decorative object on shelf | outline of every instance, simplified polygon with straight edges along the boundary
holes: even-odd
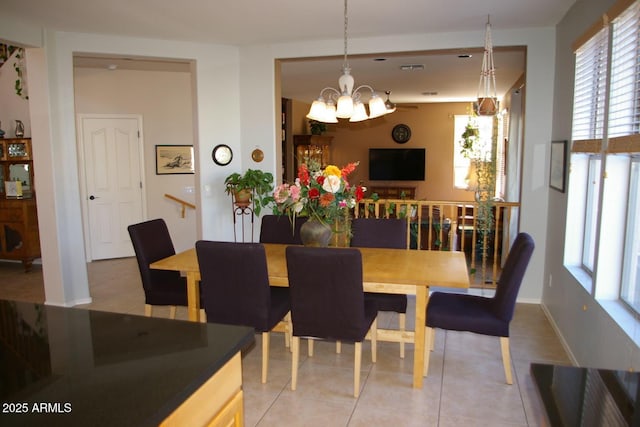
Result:
[[[20,120],[15,120],[15,137],[18,138],[22,138],[24,135],[24,125],[22,121]]]
[[[358,167],[358,162],[348,164],[341,169],[333,165],[329,165],[323,169],[315,161],[308,164],[302,164],[298,170],[298,177],[294,184],[284,183],[276,187],[273,197],[274,201],[273,213],[279,215],[288,215],[293,224],[297,216],[309,216],[308,222],[318,221],[331,229],[332,235],[336,237],[336,245],[346,245],[339,242],[348,241],[349,231],[349,211],[364,197],[365,187],[361,186],[351,186],[347,177]]]
[[[195,173],[193,160],[194,150],[192,145],[156,145],[156,175],[173,174],[193,174]]]
[[[370,85],[361,85],[354,89],[354,78],[351,74],[351,69],[348,62],[347,51],[347,35],[348,25],[347,0],[344,0],[344,49],[343,72],[338,81],[339,90],[332,87],[326,87],[321,91],[318,99],[314,101],[306,117],[310,119],[326,123],[338,123],[337,118],[348,118],[350,122],[356,122],[376,118],[391,112],[386,109],[384,102]],[[367,114],[364,104],[361,100],[361,90],[368,89],[371,93],[369,101],[369,114]]]
[[[218,144],[220,145],[216,145],[212,151],[212,159],[217,165],[224,166],[228,165],[232,161],[233,155],[231,148],[227,145],[223,144]]]
[[[224,182],[225,186],[225,192],[233,196],[235,206],[242,208],[246,208],[252,204],[253,211],[256,215],[260,215],[261,209],[269,204],[273,201],[272,195],[274,178],[271,173],[260,170],[249,169],[243,174],[237,173],[233,173],[226,178]],[[249,200],[245,200],[248,192]]]
[[[261,149],[257,148],[253,150],[251,156],[253,161],[257,163],[259,163],[263,161],[264,157],[264,153]]]
[[[5,131],[1,129],[1,121],[0,124],[0,139],[4,138],[5,132]]]
[[[397,124],[392,130],[392,137],[395,142],[401,144],[408,142],[411,137],[411,130],[409,126],[405,124]]]
[[[327,130],[327,126],[325,123],[315,120],[309,120],[310,133],[313,135],[322,135]]]
[[[5,181],[5,193],[7,198],[11,197],[18,198],[23,196],[22,185],[23,184],[19,181]]]
[[[487,116],[495,115],[498,110],[498,104],[493,53],[490,20],[488,16],[487,20],[485,34],[485,41],[483,61],[481,71],[478,92],[478,101],[476,110],[478,115]]]

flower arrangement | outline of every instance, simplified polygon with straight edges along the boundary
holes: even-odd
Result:
[[[323,170],[317,162],[310,161],[309,165],[305,164],[300,165],[297,178],[293,184],[285,183],[278,185],[274,192],[274,200],[273,213],[281,215],[287,214],[292,220],[292,224],[296,216],[308,216],[328,225],[332,225],[337,220],[346,216],[349,210],[355,206],[364,196],[366,188],[362,186],[352,186],[348,181],[348,176],[355,170],[359,163],[349,163],[341,169],[334,165],[328,165]]]

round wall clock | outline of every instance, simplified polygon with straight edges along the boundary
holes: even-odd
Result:
[[[232,161],[233,155],[231,148],[227,145],[223,144],[218,144],[220,145],[216,145],[212,151],[212,159],[217,165],[224,166],[228,165]]]
[[[393,140],[397,143],[405,143],[410,140],[411,134],[411,130],[408,125],[404,124],[399,124],[393,127],[392,134]]]

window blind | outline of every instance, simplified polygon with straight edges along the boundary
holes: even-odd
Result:
[[[640,126],[640,69],[639,65],[640,41],[639,27],[640,19],[640,3],[636,2],[613,20],[612,25],[612,51],[611,56],[612,66],[608,124],[608,135],[611,140],[608,148],[608,152],[618,152],[623,145],[625,150],[632,149],[638,150],[638,139],[629,137],[639,134]]]
[[[604,27],[576,51],[576,57],[573,112],[572,141],[603,139],[604,119],[607,85],[608,27]]]

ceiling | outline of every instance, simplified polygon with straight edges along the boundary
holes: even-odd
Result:
[[[171,0],[55,0],[2,0],[2,13],[5,18],[58,31],[80,32],[160,39],[236,45],[295,42],[317,40],[338,40],[342,49],[344,4],[342,0],[309,1],[299,0],[193,0],[178,2]],[[398,2],[371,2],[367,0],[349,0],[349,38],[482,30],[489,15],[494,30],[546,27],[554,27],[576,0],[508,0],[402,0]],[[364,57],[348,56],[356,84],[369,84],[382,93],[390,89],[392,102],[408,103],[468,100],[476,96],[482,58],[481,52],[414,52],[402,55],[381,53]],[[318,96],[321,89],[327,86],[336,86],[342,67],[342,57],[337,58],[282,62],[283,96],[310,102]],[[525,53],[521,48],[496,50],[495,59],[499,97],[521,75],[525,67]],[[118,64],[119,69],[162,65],[174,69],[180,65],[158,61],[139,63],[129,59],[128,65]],[[77,62],[78,66],[108,66],[115,59],[99,60]],[[425,68],[419,71],[400,71],[399,65],[420,64]],[[469,59],[458,58],[458,53],[473,53]],[[386,61],[373,61],[382,58]]]

